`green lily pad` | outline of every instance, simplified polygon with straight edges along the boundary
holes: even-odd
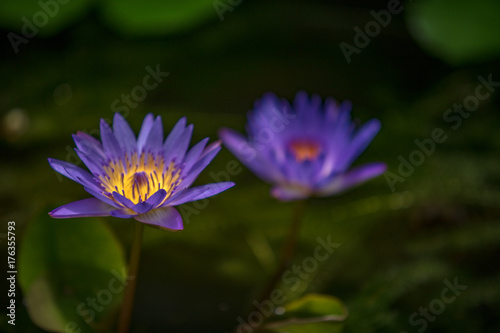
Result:
[[[479,0],[475,1],[461,0],[424,0],[415,1],[408,5],[407,16],[410,30],[413,36],[422,47],[430,53],[452,64],[482,61],[500,55],[500,21],[497,16],[500,11],[500,2],[493,0]]]
[[[6,28],[14,30],[19,37],[29,39],[39,34],[42,36],[50,36],[55,34],[76,20],[85,16],[94,0],[47,0],[43,1],[23,0],[4,0],[0,2],[0,25]]]
[[[167,0],[146,0],[142,1],[126,0],[109,0],[102,3],[102,12],[104,20],[106,21],[117,30],[125,34],[134,36],[153,35],[162,35],[186,30],[201,23],[210,17],[215,17],[217,14],[213,5],[212,0],[185,0],[181,1]]]
[[[31,318],[39,327],[52,332],[93,332],[107,328],[114,321],[108,321],[110,316],[117,312],[117,307],[121,303],[124,287],[127,283],[123,250],[111,231],[100,221],[88,218],[56,220],[44,215],[32,222],[27,228],[20,247],[19,258],[19,283],[25,297],[25,304]]]
[[[269,322],[255,332],[262,333],[283,333],[287,332],[292,333],[296,332],[321,333],[332,333],[341,332],[343,325],[343,321],[347,318],[348,312],[344,305],[338,298],[331,296],[319,294],[309,294],[301,298],[287,304],[277,310],[278,314],[270,318]]]

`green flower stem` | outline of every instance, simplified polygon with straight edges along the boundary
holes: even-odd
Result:
[[[287,239],[283,247],[279,265],[276,271],[268,283],[266,287],[262,293],[259,299],[259,304],[263,301],[269,298],[272,292],[280,282],[282,278],[283,273],[288,269],[291,263],[294,256],[299,234],[300,226],[301,222],[303,218],[305,207],[305,200],[301,200],[296,202],[296,204],[291,223]]]
[[[135,221],[134,233],[133,237],[132,246],[130,251],[129,268],[129,281],[125,288],[125,292],[118,325],[117,333],[127,333],[129,330],[134,302],[135,291],[136,287],[138,270],[139,266],[143,231],[143,223]]]

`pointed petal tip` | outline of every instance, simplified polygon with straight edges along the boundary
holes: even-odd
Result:
[[[167,195],[167,191],[165,189],[161,189],[149,197],[146,201],[146,203],[150,205],[152,210],[153,209],[156,208],[160,203],[164,201],[164,200]]]
[[[373,177],[379,176],[383,174],[387,171],[388,167],[386,163],[382,162],[375,162],[377,163],[374,167],[376,175]]]
[[[105,119],[103,118],[101,118],[100,121],[100,125],[102,126],[109,127],[109,125]]]
[[[223,127],[218,130],[218,134],[219,140],[225,143],[226,139],[227,141],[229,136],[230,137],[237,135],[241,135],[240,133],[234,130],[229,128]]]
[[[242,144],[242,143],[246,143],[248,142],[246,138],[240,133],[239,132],[229,128],[221,128],[218,132],[219,141],[227,148],[227,147],[234,146],[235,149],[239,149]]]
[[[184,127],[186,126],[187,122],[187,118],[188,117],[184,116],[182,117],[177,121],[176,125],[178,124],[183,126]]]
[[[114,121],[119,118],[120,119],[125,121],[125,119],[121,113],[117,112],[115,112],[113,116],[113,121]]]
[[[380,120],[376,118],[373,118],[368,121],[368,123],[369,125],[375,127],[373,128],[378,128],[377,131],[378,133],[378,131],[381,127],[381,122]]]
[[[200,142],[204,142],[205,144],[206,145],[210,139],[209,137],[206,137],[199,141]]]
[[[223,141],[220,139],[217,140],[213,142],[208,146],[207,146],[205,150],[211,150],[221,146]]]
[[[230,182],[223,182],[227,185],[227,189],[228,189],[235,186],[237,184],[234,182],[228,181]]]
[[[48,213],[50,217],[55,218],[67,218],[86,217],[109,216],[111,211],[116,208],[112,206],[95,198],[88,198],[66,204],[55,209]]]
[[[58,214],[59,208],[57,208],[48,213],[48,215],[52,218],[56,219],[71,218],[71,216],[65,216]]]
[[[350,111],[352,108],[352,102],[349,100],[344,100],[340,103],[339,108],[342,111]]]
[[[330,196],[344,191],[350,188],[356,187],[365,182],[371,179],[379,176],[386,172],[387,168],[386,164],[382,162],[373,162],[371,163],[365,164],[354,168],[334,178],[328,183],[323,186],[317,191],[317,195],[322,197],[326,196]]]

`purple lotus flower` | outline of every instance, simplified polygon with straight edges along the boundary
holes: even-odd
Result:
[[[350,111],[351,107],[350,103],[345,102],[339,105],[332,99],[327,99],[323,104],[319,96],[313,95],[310,99],[305,92],[299,92],[296,96],[292,107],[286,100],[278,99],[274,94],[268,93],[255,103],[255,108],[248,116],[247,132],[248,138],[230,129],[222,129],[219,134],[226,147],[243,163],[259,177],[274,185],[270,193],[278,199],[285,201],[302,199],[312,196],[326,196],[333,195],[385,172],[387,166],[383,163],[372,163],[349,169],[354,160],[363,152],[380,129],[380,122],[374,118],[359,128],[351,121]]]
[[[73,136],[77,154],[88,168],[89,172],[67,162],[49,158],[49,163],[54,170],[82,185],[93,197],[63,205],[48,214],[55,218],[64,218],[98,216],[112,216],[122,218],[133,218],[144,223],[171,230],[183,230],[182,217],[173,206],[215,195],[233,186],[232,182],[215,183],[189,188],[203,169],[207,166],[220,150],[220,142],[215,142],[207,146],[208,138],[199,142],[188,151],[193,125],[186,126],[186,119],[181,117],[164,142],[162,120],[159,115],[155,120],[152,114],[146,115],[137,140],[129,125],[120,114],[115,113],[113,123],[113,130],[102,118],[100,124],[101,142],[86,133],[80,132]]]

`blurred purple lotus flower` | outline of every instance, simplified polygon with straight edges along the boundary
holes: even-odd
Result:
[[[304,92],[299,92],[296,96],[292,107],[286,100],[281,100],[271,93],[265,94],[260,100],[256,101],[254,110],[249,114],[247,128],[248,138],[230,129],[222,129],[219,134],[225,146],[243,163],[259,177],[273,185],[271,193],[275,198],[285,201],[303,199],[313,196],[330,196],[384,173],[386,169],[385,163],[372,163],[349,169],[352,163],[366,148],[380,129],[380,122],[374,118],[358,128],[352,121],[350,114],[351,104],[346,102],[339,105],[332,99],[328,99],[322,104],[321,98],[316,95],[310,97]]]
[[[113,123],[113,130],[102,118],[100,124],[101,139],[103,143],[82,131],[73,136],[77,154],[88,168],[89,172],[67,162],[49,158],[49,163],[54,170],[82,185],[93,197],[63,205],[48,214],[55,218],[65,218],[99,216],[112,216],[122,218],[132,218],[144,223],[171,230],[183,230],[182,218],[174,206],[212,196],[232,187],[235,183],[229,182],[215,183],[189,188],[203,169],[207,166],[220,150],[220,142],[215,142],[207,146],[208,138],[199,142],[188,151],[193,125],[186,126],[186,118],[180,118],[164,142],[162,120],[160,116],[154,118],[152,114],[146,115],[137,140],[129,125],[120,114],[115,113]]]

